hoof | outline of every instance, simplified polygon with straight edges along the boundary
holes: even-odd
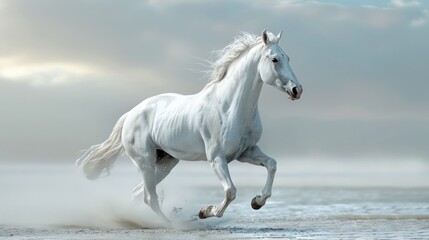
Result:
[[[207,218],[203,211],[203,209],[201,209],[198,216],[199,216],[200,219],[206,219]]]
[[[254,197],[251,202],[251,207],[255,210],[259,210],[262,206],[257,203],[256,201],[256,197]]]

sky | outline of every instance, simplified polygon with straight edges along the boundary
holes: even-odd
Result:
[[[147,97],[166,92],[193,94],[201,90],[208,81],[202,73],[207,70],[206,60],[213,60],[213,51],[224,47],[243,31],[260,35],[264,29],[277,33],[284,30],[280,44],[291,59],[290,64],[304,89],[301,100],[291,102],[285,94],[269,86],[264,86],[259,103],[264,130],[260,145],[266,153],[279,159],[341,159],[345,161],[360,159],[394,159],[402,161],[417,159],[429,162],[428,138],[429,134],[429,1],[406,0],[322,1],[280,0],[266,1],[224,0],[216,1],[176,0],[122,1],[104,0],[82,1],[32,0],[0,0],[0,161],[73,161],[85,149],[106,139],[119,117]]]

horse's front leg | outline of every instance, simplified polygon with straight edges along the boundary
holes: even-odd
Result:
[[[238,160],[242,162],[246,162],[255,165],[259,166],[263,166],[267,169],[268,173],[266,183],[262,191],[262,195],[258,195],[252,199],[251,204],[252,208],[256,210],[260,209],[261,207],[265,205],[266,201],[271,195],[272,191],[272,187],[277,166],[276,161],[272,158],[266,155],[261,151],[259,147],[255,145],[246,150]]]
[[[208,206],[201,209],[199,213],[199,219],[203,219],[214,216],[218,217],[222,217],[226,209],[231,202],[235,199],[236,195],[236,189],[231,179],[228,167],[227,159],[221,157],[217,157],[210,163],[215,172],[218,178],[221,182],[224,189],[225,194],[225,198],[221,204],[221,205],[217,207],[213,206]]]

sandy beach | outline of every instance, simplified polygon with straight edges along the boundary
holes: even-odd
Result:
[[[196,217],[200,208],[207,205],[220,203],[223,192],[210,168],[203,163],[189,164],[185,163],[176,170],[160,186],[158,191],[162,201],[162,208],[171,221],[170,225],[163,222],[144,204],[130,201],[132,188],[140,181],[139,175],[131,164],[120,164],[112,172],[111,176],[95,181],[88,181],[72,166],[66,164],[52,165],[2,165],[0,177],[0,187],[2,195],[0,209],[0,238],[5,239],[201,239],[429,239],[429,188],[424,185],[425,171],[409,171],[414,178],[409,180],[412,185],[416,185],[415,181],[420,180],[422,186],[373,186],[361,181],[342,180],[343,186],[332,184],[336,178],[339,183],[342,175],[333,175],[320,170],[321,175],[307,174],[305,169],[293,169],[297,174],[286,176],[279,173],[273,196],[259,212],[250,208],[250,200],[259,193],[263,185],[265,173],[262,168],[242,168],[239,164],[230,166],[238,191],[237,198],[226,211],[224,217],[201,220]],[[319,186],[293,186],[306,176],[310,182],[316,183],[319,176]],[[388,171],[382,179],[372,178],[374,182],[382,183],[389,178]],[[346,175],[363,177],[357,173]],[[391,177],[396,176],[391,170]]]

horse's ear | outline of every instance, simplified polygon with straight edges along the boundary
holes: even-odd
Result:
[[[283,31],[282,29],[276,37],[277,37],[277,41],[278,43],[281,38]]]
[[[262,33],[262,39],[265,45],[268,45],[270,42],[268,35],[266,30],[265,29]]]

